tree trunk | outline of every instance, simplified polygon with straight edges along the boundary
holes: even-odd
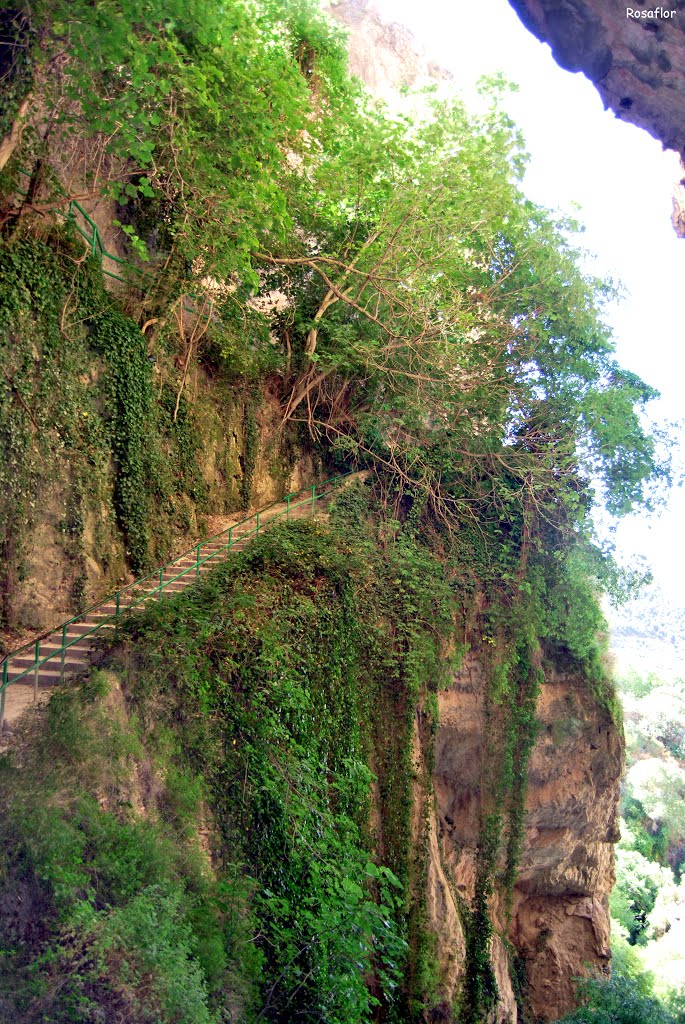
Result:
[[[24,117],[28,109],[32,94],[28,94],[22,101],[19,107],[10,131],[0,142],[0,170],[1,172],[13,154],[20,142],[24,124]]]

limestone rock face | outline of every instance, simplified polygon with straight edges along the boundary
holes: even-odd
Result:
[[[676,0],[659,4],[633,4],[631,10],[662,12],[659,17],[632,18],[627,16],[627,4],[622,0],[509,0],[526,27],[540,39],[550,44],[555,58],[561,67],[573,72],[582,71],[596,86],[605,104],[623,119],[643,128],[669,148],[685,154],[685,9]]]
[[[526,964],[532,1006],[543,1019],[557,1019],[574,1006],[572,978],[584,973],[586,963],[606,971],[610,957],[608,897],[614,882],[613,844],[619,840],[618,821],[619,784],[623,763],[623,736],[588,692],[587,683],[571,673],[548,668],[537,708],[542,728],[530,762],[525,837],[515,888],[510,937]]]
[[[624,742],[608,714],[599,708],[581,677],[547,663],[537,711],[541,726],[529,767],[524,843],[508,922],[501,892],[495,891],[490,910],[495,932],[491,956],[501,998],[492,1020],[517,1021],[517,1007],[511,982],[507,939],[525,964],[531,1009],[542,1020],[555,1020],[574,1006],[572,979],[583,973],[587,964],[604,971],[610,958],[608,898],[613,882],[613,844],[618,838],[617,809]],[[431,928],[436,932],[445,988],[444,1001],[448,1006],[458,991],[464,969],[464,943],[459,911],[473,899],[484,774],[497,769],[488,760],[485,708],[486,670],[476,654],[469,656],[449,688],[439,695],[440,723],[435,741],[433,787],[436,801],[428,842],[428,910]]]
[[[608,899],[613,882],[613,844],[618,839],[617,810],[624,744],[618,730],[589,693],[585,679],[547,663],[537,711],[542,727],[530,762],[525,835],[509,921],[500,893],[495,893],[490,911],[494,927],[491,958],[500,998],[489,1024],[516,1024],[519,1015],[511,978],[510,947],[525,964],[531,1008],[538,1018],[553,1021],[574,1007],[573,978],[584,972],[586,963],[606,970],[610,957]],[[485,702],[487,678],[486,660],[475,651],[468,656],[448,689],[438,695],[440,724],[434,739],[426,735],[420,712],[414,734],[415,791],[411,825],[416,847],[426,842],[426,908],[429,927],[434,932],[442,982],[431,1020],[452,1020],[451,1008],[460,990],[466,966],[464,915],[474,896],[484,781],[496,767],[489,762]],[[376,95],[387,98],[401,85],[413,86],[449,77],[429,61],[410,32],[400,25],[384,23],[369,0],[322,0],[322,6],[349,30],[350,67]],[[585,25],[583,0],[569,0],[570,13],[553,23],[575,27],[563,53],[571,63],[576,39],[596,80],[607,74],[613,59],[608,33],[598,15]],[[531,0],[514,6],[534,8],[542,18],[547,1]],[[636,37],[653,47],[652,32],[638,27]],[[424,785],[432,763],[432,787]],[[564,8],[564,0],[555,0],[548,7]]]
[[[322,6],[330,16],[344,25],[349,37],[350,71],[363,81],[372,94],[386,100],[390,100],[401,86],[416,87],[451,79],[450,73],[431,61],[410,30],[400,24],[385,22],[368,0],[322,0]]]

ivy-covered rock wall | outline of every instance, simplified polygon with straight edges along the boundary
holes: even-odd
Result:
[[[73,234],[56,231],[44,238],[28,237],[0,245],[0,269],[3,285],[0,295],[0,533],[3,555],[0,573],[1,621],[9,648],[30,631],[48,629],[222,527],[222,518],[265,503],[318,477],[318,462],[287,435],[279,437],[280,407],[266,381],[228,374],[211,353],[185,370],[178,367],[180,341],[177,325],[144,334],[119,299],[105,289],[98,261],[84,261]]]
[[[519,860],[530,843],[526,803],[548,649],[563,652],[586,699],[583,737],[613,715],[597,593],[626,593],[637,574],[621,570],[593,533],[597,506],[616,516],[646,508],[669,474],[668,441],[645,415],[655,390],[618,364],[603,311],[615,290],[586,273],[575,225],[530,202],[521,187],[527,155],[500,99],[503,82],[489,80],[476,112],[457,99],[424,98],[415,111],[392,117],[349,74],[345,39],[313,0],[164,0],[101,0],[37,0],[19,4],[2,26],[8,101],[2,104],[1,248],[0,423],[4,622],[16,630],[46,625],[226,524],[226,517],[342,467],[367,469],[372,494],[350,490],[323,527],[275,531],[193,591],[145,612],[102,657],[105,671],[27,720],[3,763],[5,901],[0,899],[5,1015],[40,1024],[103,1020],[261,1024],[417,1024],[439,1019],[472,1024],[544,1008],[537,954],[507,962],[519,915]],[[467,652],[478,658],[479,691],[459,712],[474,730],[450,730],[450,702]],[[561,990],[568,994],[576,933],[569,924]],[[574,854],[582,865],[604,838],[580,834]],[[531,923],[534,949],[546,947],[545,926]],[[608,769],[602,800],[610,806],[616,781]],[[41,931],[29,928],[21,907],[32,906]],[[601,903],[605,874],[588,884]]]
[[[597,706],[583,672],[551,649],[541,661],[541,679],[536,703],[537,733],[527,765],[515,761],[525,773],[526,793],[520,804],[511,799],[505,805],[503,832],[518,835],[518,852],[514,872],[506,872],[507,843],[500,840],[492,851],[482,830],[483,815],[492,807],[493,780],[500,787],[506,775],[491,728],[491,646],[470,652],[438,698],[439,718],[434,751],[434,812],[429,825],[428,904],[443,973],[443,997],[448,1005],[465,984],[468,969],[480,972],[481,1014],[491,992],[498,993],[492,1016],[499,1021],[526,1020],[531,1012],[540,1020],[556,1020],[576,1006],[573,980],[589,968],[607,974],[610,960],[608,899],[614,879],[613,846],[618,837],[618,797],[623,758],[621,730],[608,711]],[[486,880],[488,886],[486,923],[479,928],[480,943],[473,942],[473,910]]]
[[[423,1003],[421,986],[406,986],[420,924],[410,913],[411,893],[422,902],[412,878],[411,809],[411,734],[415,705],[439,686],[441,640],[451,632],[450,591],[439,563],[410,542],[383,548],[365,524],[367,501],[358,493],[343,498],[331,525],[302,523],[271,531],[182,596],[152,608],[124,629],[116,647],[102,655],[102,668],[26,720],[1,766],[3,799],[0,994],[1,1012],[30,1021],[94,1021],[123,1012],[129,1024],[150,1020],[195,1022],[323,1020],[347,1024],[375,1019],[418,1020]],[[17,902],[18,892],[40,927],[29,928]]]

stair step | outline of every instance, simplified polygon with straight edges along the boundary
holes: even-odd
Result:
[[[67,648],[64,652],[66,661],[81,663],[87,662],[88,658],[88,652],[84,650],[80,651],[74,651],[73,648]],[[35,658],[27,653],[11,659],[10,663],[11,667],[15,668],[19,666],[23,668],[30,667],[35,665]],[[50,661],[61,657],[61,649],[56,648],[52,652],[49,650],[42,652],[40,656],[41,660],[51,655]]]
[[[70,632],[74,635],[93,635],[91,636],[101,635],[105,632],[113,631],[115,627],[113,622],[106,622],[98,629],[94,631],[95,622],[85,622],[70,624]]]
[[[70,649],[76,652],[79,652],[91,649],[91,636],[83,631],[87,629],[90,630],[93,625],[75,624],[71,624],[69,632],[66,637],[66,641]],[[40,651],[41,657],[46,654],[55,649],[61,649],[62,645],[62,635],[61,634],[51,634],[46,640],[41,642]]]
[[[74,635],[68,633],[66,638],[69,652],[77,656],[88,653],[91,649],[91,645],[88,638],[81,638],[77,639]],[[40,642],[39,658],[42,658],[61,649],[62,645],[61,633],[59,638],[54,636],[45,640]],[[33,651],[29,655],[28,651],[24,656],[34,658]]]
[[[39,682],[43,679],[49,680],[54,679],[59,679],[63,673],[65,675],[81,671],[88,667],[88,663],[80,662],[73,662],[65,659],[64,669],[62,674],[61,660],[58,657],[39,667],[38,676]],[[11,683],[13,678],[31,668],[30,664],[29,666],[19,666],[8,669],[8,678]],[[34,678],[34,671],[29,671],[23,678],[32,683]]]
[[[131,612],[143,607],[150,601],[158,601],[182,591],[199,577],[204,576],[226,560],[232,551],[241,552],[252,539],[272,525],[311,516],[316,510],[311,502],[304,500],[301,505],[289,507],[283,503],[270,508],[258,531],[255,517],[222,532],[217,538],[200,545],[200,558],[202,563],[198,568],[196,551],[192,551],[161,570],[163,587],[161,594],[157,589],[160,581],[159,570],[149,579],[133,585],[119,596],[119,613]],[[56,629],[40,642],[39,659],[48,658],[38,669],[38,687],[45,687],[58,684],[64,676],[84,671],[90,664],[95,638],[110,638],[114,635],[117,622],[117,600],[111,599],[78,620],[67,625],[66,639],[68,646],[61,650],[65,634],[61,628]],[[17,676],[23,675],[17,684],[29,690],[35,685],[35,652],[30,648],[7,661],[8,680],[12,682]],[[316,507],[323,510],[323,502]],[[12,717],[19,713],[16,709]]]
[[[164,574],[163,579],[165,582],[170,580],[179,581],[187,580],[188,582],[192,581],[196,567],[192,566],[193,567],[183,567],[177,568]]]
[[[152,591],[145,591],[137,594],[135,598],[126,604],[122,604],[120,607],[120,615],[124,614],[129,611],[134,612],[145,604],[148,599],[149,601]]]
[[[224,559],[220,557],[216,557],[202,562],[200,566],[200,573],[206,573],[224,561]],[[186,574],[186,578],[191,581],[195,578],[196,568],[193,564],[192,571]]]

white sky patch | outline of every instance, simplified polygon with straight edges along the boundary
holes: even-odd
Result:
[[[530,199],[583,221],[587,228],[579,243],[596,254],[592,272],[620,280],[628,295],[609,312],[620,362],[660,390],[663,398],[651,407],[653,416],[672,420],[685,416],[685,239],[677,239],[670,223],[672,184],[681,175],[678,158],[641,129],[618,120],[612,112],[604,110],[598,92],[583,75],[566,73],[556,65],[549,49],[526,30],[506,0],[374,0],[383,17],[409,27],[434,61],[451,71],[466,100],[479,76],[501,71],[521,88],[506,99],[506,108],[523,133],[531,158],[524,185]],[[667,509],[657,521],[637,516],[618,527],[618,543],[626,556],[632,551],[646,556],[662,589],[685,605],[685,544],[680,540],[685,526],[685,492],[673,490]],[[679,462],[685,466],[685,443],[679,450]]]

